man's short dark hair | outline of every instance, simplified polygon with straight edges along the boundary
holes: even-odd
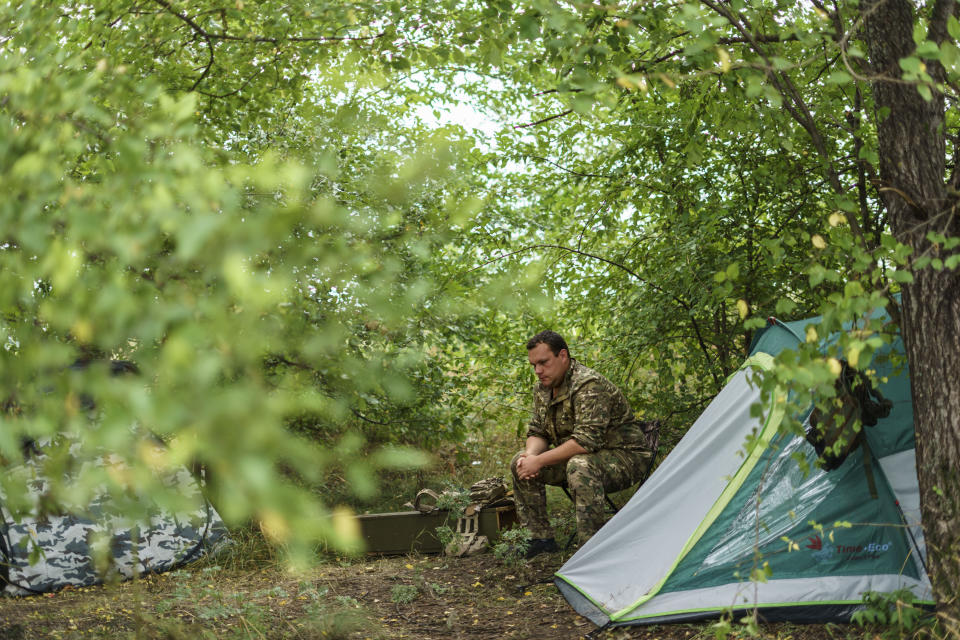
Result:
[[[551,330],[544,330],[529,339],[526,346],[528,351],[536,347],[536,345],[543,343],[548,345],[554,355],[557,356],[561,350],[567,350],[569,356],[569,349],[567,344],[563,337],[557,333]]]

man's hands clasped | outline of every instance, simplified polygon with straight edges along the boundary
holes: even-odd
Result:
[[[519,478],[523,480],[535,478],[539,475],[540,469],[544,466],[539,460],[539,455],[527,453],[523,453],[517,461],[516,467]]]

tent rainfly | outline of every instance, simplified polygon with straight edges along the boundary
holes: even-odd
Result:
[[[863,604],[863,593],[909,589],[919,603],[932,605],[932,591],[926,571],[915,460],[913,417],[906,363],[892,364],[891,353],[904,353],[901,340],[876,354],[870,366],[884,382],[878,389],[893,405],[890,415],[863,431],[869,447],[857,447],[837,469],[827,471],[815,465],[818,455],[804,437],[777,431],[785,412],[780,400],[765,397],[749,382],[751,368],[771,369],[775,355],[800,343],[805,327],[818,319],[781,323],[773,318],[755,340],[750,356],[632,499],[556,573],[555,584],[577,612],[600,626],[623,626],[694,620],[719,616],[730,610],[737,615],[757,610],[762,619],[804,622],[847,621]],[[762,417],[751,417],[751,405],[763,402]],[[797,459],[806,459],[810,473],[803,473]]]
[[[218,514],[204,496],[198,483],[184,466],[165,472],[164,483],[178,492],[183,507],[176,512],[164,509],[152,502],[148,496],[138,496],[138,502],[146,507],[147,517],[132,523],[120,513],[106,490],[102,491],[86,505],[78,505],[53,513],[46,513],[42,505],[50,483],[42,470],[50,442],[38,442],[31,445],[31,453],[24,462],[4,470],[8,480],[24,483],[27,488],[27,509],[19,508],[27,514],[15,516],[0,488],[0,594],[21,596],[55,591],[67,586],[88,586],[112,578],[126,578],[175,569],[229,543],[226,527]],[[118,455],[111,454],[78,464],[124,469],[125,463]],[[107,554],[97,554],[97,545],[106,545]],[[145,442],[159,450],[163,446],[156,442]]]
[[[148,495],[141,495],[131,483],[124,489],[125,499],[137,503],[139,517],[132,521],[104,485],[95,491],[92,499],[83,503],[49,505],[50,478],[45,471],[49,455],[62,455],[65,447],[71,462],[61,480],[66,487],[76,482],[77,470],[89,469],[125,479],[128,468],[123,456],[107,451],[83,455],[76,437],[62,436],[52,439],[22,441],[23,460],[15,464],[3,463],[0,487],[0,595],[28,595],[54,591],[67,586],[88,586],[109,579],[124,578],[172,570],[230,543],[229,536],[222,519],[203,494],[200,484],[184,466],[156,469],[165,485],[177,499],[174,510],[162,507]],[[138,368],[131,362],[119,360],[104,361],[78,360],[68,370],[82,373],[92,366],[107,366],[112,377],[138,373]],[[148,435],[140,443],[138,455],[163,455],[164,444]],[[3,487],[26,487],[25,495],[13,505]],[[94,411],[95,403],[88,394],[78,394],[86,411]]]

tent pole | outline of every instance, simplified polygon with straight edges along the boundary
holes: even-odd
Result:
[[[906,529],[912,544],[922,565],[926,575],[930,577],[930,573],[922,553],[921,553],[917,542],[910,526],[906,519],[905,515],[898,499],[894,501],[901,520]]]

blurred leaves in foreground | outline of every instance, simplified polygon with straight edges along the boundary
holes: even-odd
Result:
[[[356,33],[356,46],[328,35],[351,29],[351,15],[329,8],[293,26],[270,2],[244,10],[196,11],[214,22],[196,23],[161,1],[152,13],[105,1],[73,9],[43,3],[7,4],[0,11],[0,181],[0,278],[1,462],[16,463],[29,440],[62,442],[64,455],[51,455],[46,473],[55,478],[84,458],[116,452],[131,466],[124,474],[81,473],[75,487],[53,486],[52,505],[68,497],[82,504],[96,484],[104,483],[117,495],[145,492],[164,504],[175,504],[155,470],[174,465],[201,465],[208,475],[211,498],[229,524],[257,518],[274,539],[305,553],[318,538],[340,549],[355,545],[342,510],[330,515],[315,495],[330,470],[343,469],[359,498],[375,493],[374,470],[421,467],[427,458],[405,444],[428,445],[461,432],[452,405],[438,402],[450,389],[449,377],[430,354],[462,308],[431,296],[443,274],[434,259],[478,207],[457,167],[473,146],[459,131],[426,128],[401,111],[402,101],[383,93],[399,40]],[[113,377],[105,361],[133,361],[140,373]],[[378,17],[383,31],[399,30],[400,10]],[[312,47],[296,45],[302,27],[318,34]],[[161,454],[142,443],[153,435],[167,443]],[[242,39],[214,39],[239,25]],[[16,482],[2,488],[15,503]]]

